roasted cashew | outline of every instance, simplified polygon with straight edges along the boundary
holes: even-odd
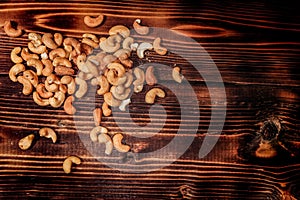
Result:
[[[82,53],[86,53],[84,54],[89,55],[93,53],[94,48],[86,44],[82,43],[80,45],[80,52]]]
[[[42,59],[41,61],[44,66],[44,69],[42,71],[42,75],[44,76],[48,76],[52,74],[54,69],[54,68],[51,61],[48,59]]]
[[[41,45],[42,45],[42,36],[40,34],[36,33],[29,33],[28,35],[28,39],[31,40],[31,41],[35,47],[37,47]]]
[[[63,76],[60,81],[61,83],[67,85],[68,89],[68,94],[74,94],[76,89],[76,86],[74,78],[70,76]]]
[[[135,68],[134,70],[134,74],[136,78],[137,79],[133,82],[134,88],[134,92],[138,93],[142,91],[143,89],[145,79],[145,75],[143,70],[139,68]]]
[[[36,48],[32,42],[28,42],[28,49],[32,52],[36,54],[40,54],[45,53],[47,49],[46,46],[42,45],[41,45],[37,47]]]
[[[56,67],[55,66],[54,72],[55,70],[55,74],[60,76],[69,75],[74,75],[75,73],[74,69],[70,68],[71,67],[67,67],[60,65]]]
[[[46,90],[52,92],[57,92],[59,90],[59,86],[60,82],[58,78],[55,74],[52,74],[50,75],[46,78],[45,85]]]
[[[88,33],[86,33],[82,35],[83,38],[87,38],[90,39],[96,43],[99,43],[99,40],[96,35]]]
[[[182,77],[184,76],[180,74],[181,69],[177,66],[173,68],[172,72],[172,76],[175,81],[179,83],[181,83],[184,77]]]
[[[98,142],[101,143],[105,143],[106,147],[105,149],[105,153],[106,155],[110,155],[112,153],[113,149],[113,145],[112,140],[108,134],[104,133],[100,134],[98,136]]]
[[[77,75],[78,77],[84,80],[89,80],[93,78],[94,76],[94,75],[90,73],[86,73],[82,71],[79,71]]]
[[[131,103],[131,99],[129,98],[124,100],[123,100],[120,105],[119,108],[120,111],[126,111],[126,106],[127,106]]]
[[[23,72],[23,76],[28,80],[29,80],[31,84],[35,87],[37,87],[38,83],[38,77],[34,71],[30,70],[27,70]]]
[[[37,54],[33,54],[29,53],[29,52],[28,48],[23,48],[21,52],[21,58],[22,56],[23,60],[28,61],[30,59],[39,59],[39,56]]]
[[[21,51],[22,50],[21,47],[15,47],[11,52],[10,57],[12,62],[17,63],[22,63],[23,61],[22,57],[18,56],[18,55]]]
[[[147,50],[151,50],[153,49],[153,45],[149,43],[145,42],[144,42],[140,44],[137,49],[137,56],[142,59],[143,57],[144,59],[144,52]]]
[[[99,126],[101,122],[102,116],[102,109],[100,108],[95,108],[93,111],[93,115],[95,126]]]
[[[35,135],[33,134],[31,134],[19,140],[18,145],[20,149],[25,150],[29,149],[31,146],[35,137]]]
[[[62,48],[58,48],[56,49],[52,49],[54,50],[50,51],[49,56],[50,60],[54,60],[57,56],[58,57],[66,58],[66,54],[67,55],[65,50]]]
[[[50,33],[45,33],[44,35],[43,33],[42,40],[42,41],[46,46],[47,47],[51,49],[55,49],[59,46],[58,45],[54,40],[54,38],[52,34]]]
[[[93,142],[97,142],[98,140],[98,135],[101,134],[107,134],[108,132],[107,128],[101,126],[97,126],[93,128],[90,133],[90,138]]]
[[[99,44],[95,42],[91,39],[87,38],[83,38],[81,42],[84,44],[86,44],[94,48],[98,48]]]
[[[57,108],[61,106],[64,102],[65,98],[65,94],[63,92],[59,91],[58,91],[56,92],[55,92],[54,96],[49,98],[49,102],[52,107]]]
[[[17,79],[17,81],[23,85],[23,89],[22,92],[24,95],[28,95],[32,93],[33,89],[33,87],[30,81],[23,76],[18,76]]]
[[[63,84],[59,84],[59,91],[64,92],[62,93],[66,94],[68,90],[67,86]]]
[[[126,38],[130,36],[130,30],[125,26],[121,25],[118,25],[111,27],[109,31],[109,35],[115,35],[119,34],[124,38]]]
[[[58,57],[54,58],[54,59],[52,63],[54,67],[55,65],[55,67],[60,65],[71,68],[72,66],[72,64],[67,58],[63,57]]]
[[[124,92],[121,94],[118,93],[116,89],[116,86],[112,86],[110,90],[111,94],[112,92],[113,97],[114,97],[119,100],[125,100],[130,94],[131,90],[130,88],[126,88]]]
[[[52,139],[52,142],[55,143],[56,143],[57,139],[57,136],[54,130],[50,128],[46,127],[42,128],[39,130],[39,132],[40,137],[43,137]]]
[[[162,89],[158,88],[153,88],[151,89],[146,93],[145,98],[145,102],[149,104],[153,104],[157,95],[159,97],[162,98],[166,97],[165,96],[165,92]]]
[[[20,63],[15,64],[14,67],[13,65],[9,71],[9,76],[10,80],[14,81],[12,82],[17,82],[17,78],[16,76],[20,73],[24,71],[25,71],[26,68],[24,67],[26,66]]]
[[[103,102],[102,107],[103,115],[107,117],[108,116],[110,116],[112,114],[112,110],[110,109],[108,104],[105,102]]]
[[[45,99],[44,97],[44,99],[40,97],[39,93],[36,91],[34,91],[33,94],[33,98],[34,102],[40,106],[48,106],[50,104],[49,99]]]
[[[120,77],[117,77],[119,76],[115,73],[118,73],[114,70],[109,70],[106,75],[108,82],[112,85],[118,85],[118,82]]]
[[[75,50],[77,54],[80,54],[81,52],[80,46],[80,42],[74,38],[72,38],[68,37],[70,38],[65,38],[63,42],[64,46],[67,45],[67,46],[71,45]]]
[[[34,58],[30,58],[32,59],[27,60],[27,66],[32,66],[36,68],[36,73],[38,76],[42,75],[43,65],[43,63],[39,60]]]
[[[75,96],[76,98],[80,98],[84,96],[86,93],[88,88],[87,83],[85,80],[81,79],[78,77],[75,78],[75,82],[78,86],[79,84],[79,87],[75,94]]]
[[[166,48],[161,46],[161,39],[162,38],[158,37],[153,41],[153,47],[155,52],[160,55],[165,55],[167,53],[167,49]]]
[[[146,71],[145,75],[146,83],[151,86],[156,84],[157,82],[157,80],[154,74],[154,68],[153,66],[149,66],[146,70]]]
[[[104,97],[104,100],[109,106],[116,107],[120,105],[121,101],[117,99],[115,99],[111,92],[106,92],[108,93],[105,93],[103,97]]]
[[[108,64],[107,67],[108,69],[116,71],[118,77],[122,77],[125,73],[125,69],[123,65],[119,63],[110,63],[112,64]]]
[[[130,150],[130,146],[128,145],[126,145],[122,144],[123,135],[120,133],[115,134],[112,138],[114,147],[115,147],[117,151],[122,152],[124,153],[129,151]]]
[[[98,77],[97,77],[91,81],[91,84],[94,85],[98,85],[101,87],[97,90],[97,94],[99,95],[102,95],[109,91],[110,86],[108,81],[106,77],[102,75]]]
[[[140,25],[141,21],[141,19],[136,19],[133,24],[133,27],[136,32],[141,35],[147,35],[149,32],[149,27]]]
[[[118,59],[113,55],[109,54],[105,56],[104,56],[103,60],[101,61],[103,61],[100,66],[100,69],[103,70],[105,69],[107,65],[116,61]]]
[[[84,22],[87,26],[92,28],[95,27],[99,26],[103,21],[104,19],[104,15],[101,14],[96,17],[86,16],[84,18]]]
[[[64,103],[64,109],[67,114],[72,115],[76,113],[76,109],[73,105],[73,101],[75,100],[74,96],[71,96],[67,97]]]
[[[133,81],[133,76],[131,71],[129,72],[128,70],[125,74],[126,78],[126,82],[123,84],[125,88],[129,88],[131,85]]]
[[[53,96],[53,93],[46,90],[45,85],[44,83],[39,83],[36,88],[36,92],[38,93],[40,97],[47,99],[48,99]]]
[[[61,46],[61,45],[63,41],[63,37],[61,33],[55,33],[54,36],[54,40],[57,45],[57,46]]]
[[[127,49],[120,49],[116,51],[113,55],[120,59],[125,60],[123,59],[128,59],[129,56],[130,58],[131,52],[131,51]]]
[[[22,29],[21,30],[18,26],[17,29],[14,29],[12,26],[12,21],[8,20],[10,21],[5,21],[4,26],[4,30],[6,34],[10,37],[17,37],[21,36],[23,32]]]
[[[100,42],[100,45],[99,45],[102,50],[106,52],[111,53],[115,52],[119,49],[121,45],[119,40],[120,40],[121,37],[118,35],[113,35],[109,37],[103,41]]]
[[[122,85],[118,85],[113,87],[115,88],[114,91],[117,95],[123,95],[124,91],[125,93],[126,88]]]
[[[124,39],[122,45],[123,49],[126,49],[131,51],[132,49],[131,50],[131,46],[134,42],[134,39],[132,37],[128,37]]]
[[[79,70],[85,73],[89,73],[90,72],[86,64],[86,60],[87,58],[86,54],[82,54],[78,55],[76,62],[77,66]]]
[[[73,163],[78,165],[81,164],[81,159],[79,157],[73,156],[69,156],[64,160],[63,165],[63,169],[66,174],[72,173],[71,172],[72,165]]]

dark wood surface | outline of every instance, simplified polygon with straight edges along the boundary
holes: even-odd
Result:
[[[0,36],[0,199],[71,199],[75,198],[90,199],[275,199],[300,199],[300,155],[299,108],[300,76],[299,69],[300,59],[300,16],[298,6],[282,1],[196,1],[164,1],[157,3],[150,1],[124,1],[120,2],[106,1],[17,1],[0,1],[0,24],[9,19],[17,22],[26,31],[23,36],[15,39],[9,38],[1,28]],[[123,24],[129,27],[136,18],[141,18],[149,27],[158,27],[171,29],[194,39],[207,51],[216,64],[221,74],[225,85],[227,100],[226,121],[217,145],[206,157],[199,159],[198,152],[210,122],[211,108],[210,97],[204,80],[196,74],[188,63],[171,54],[166,57],[150,53],[149,57],[154,61],[170,65],[177,64],[183,67],[182,73],[192,85],[199,101],[200,119],[197,135],[191,146],[177,161],[157,171],[141,173],[131,173],[121,172],[107,166],[101,160],[113,166],[129,166],[134,164],[146,169],[152,165],[159,166],[168,161],[157,158],[145,159],[141,157],[103,156],[96,157],[88,151],[85,145],[88,141],[82,141],[80,134],[87,135],[93,123],[88,105],[90,101],[81,101],[76,105],[81,111],[75,116],[66,115],[62,108],[40,107],[33,102],[32,96],[22,96],[21,85],[9,81],[8,72],[13,64],[10,60],[10,51],[17,46],[25,47],[28,41],[26,36],[30,32],[59,32],[66,36],[80,38],[82,34],[87,32],[105,36],[110,27],[117,24]],[[285,131],[281,137],[289,151],[279,150],[278,156],[272,159],[258,159],[252,156],[255,149],[255,138],[263,122],[272,117],[279,118]],[[126,143],[130,144],[134,152],[149,152],[165,145],[169,142],[180,122],[180,117],[176,111],[178,104],[174,95],[169,94],[162,104],[166,109],[168,117],[162,133],[152,139],[138,139],[126,136]],[[59,135],[58,144],[51,144],[47,139],[41,139],[29,150],[23,151],[18,148],[18,140],[29,133],[37,133],[38,129],[45,126],[53,127]],[[149,121],[147,106],[142,104],[143,94],[139,94],[130,108],[131,114],[137,123],[144,124]],[[67,155],[76,155],[82,158],[83,163],[75,168],[71,174],[65,175],[62,169],[62,162]],[[97,28],[89,28],[83,25],[83,16],[102,12],[106,17],[103,25]],[[167,41],[166,45],[174,44],[190,53],[193,60],[193,46],[175,41]],[[103,124],[111,131],[119,131],[112,117],[104,118]],[[161,110],[153,110],[158,117]],[[181,123],[189,124],[189,120]]]

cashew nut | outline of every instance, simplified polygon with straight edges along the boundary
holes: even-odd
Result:
[[[67,114],[72,115],[76,113],[76,109],[73,105],[73,101],[76,99],[72,96],[68,96],[70,97],[67,97],[64,103],[64,109]]]
[[[18,26],[16,29],[12,27],[12,21],[8,20],[10,21],[5,21],[4,26],[4,30],[6,34],[10,37],[17,37],[21,36],[23,31]]]
[[[102,116],[102,109],[100,108],[95,108],[93,111],[93,116],[95,124],[95,126],[99,126],[101,122]]]
[[[46,46],[47,47],[51,49],[55,49],[59,46],[58,45],[54,40],[54,38],[52,34],[50,33],[45,33],[44,35],[43,33],[42,40],[42,41]]]
[[[120,111],[126,111],[126,106],[127,106],[131,103],[131,99],[129,98],[124,100],[123,100],[120,105],[119,108]]]
[[[66,58],[62,57],[58,57],[54,58],[54,59],[52,63],[54,67],[55,65],[55,67],[59,65],[60,65],[71,68],[72,66],[71,62]]]
[[[181,69],[177,66],[173,68],[172,72],[172,76],[175,81],[179,83],[181,83],[184,77],[182,77],[184,76],[180,74]]]
[[[99,43],[99,40],[96,35],[88,33],[86,33],[81,36],[84,38],[88,38],[95,42],[95,43]]]
[[[136,19],[133,24],[133,27],[136,32],[141,35],[147,35],[149,32],[149,27],[140,25],[141,21],[141,19]]]
[[[60,83],[58,77],[54,74],[50,74],[46,79],[45,83],[45,87],[47,91],[53,92],[57,92],[59,89],[59,85]]]
[[[119,49],[121,45],[120,46],[121,37],[118,35],[113,35],[109,37],[108,38],[101,42],[100,41],[100,45],[99,45],[102,50],[106,52],[111,53],[115,52]]]
[[[60,81],[61,83],[67,85],[68,89],[68,94],[74,94],[76,89],[76,86],[74,78],[70,76],[63,76]]]
[[[48,59],[42,59],[41,61],[44,66],[44,69],[42,71],[42,75],[44,76],[48,76],[52,74],[53,72],[54,66],[53,68],[52,62]]]
[[[42,36],[40,34],[36,33],[29,33],[28,35],[28,39],[32,41],[31,42],[35,45],[33,46],[37,47],[39,46],[42,45]]]
[[[161,46],[161,39],[162,38],[158,37],[153,41],[153,47],[155,52],[160,55],[165,55],[167,53],[167,49],[166,48]]]
[[[109,54],[105,56],[104,57],[102,61],[104,61],[100,64],[102,65],[100,67],[103,71],[109,63],[112,63],[118,59],[113,55]]]
[[[112,153],[113,149],[113,144],[111,139],[109,135],[104,133],[100,134],[98,136],[98,142],[101,143],[105,143],[106,147],[105,149],[105,153],[106,155],[110,155]]]
[[[45,52],[46,52],[47,48],[45,47],[47,46],[41,45],[37,47],[36,48],[32,42],[28,42],[28,47],[30,51],[37,54],[41,54]]]
[[[84,43],[81,43],[80,45],[80,49],[81,53],[86,53],[84,54],[89,55],[93,53],[94,48]]]
[[[112,110],[110,109],[108,104],[105,102],[103,102],[102,107],[103,115],[107,117],[108,116],[110,116],[112,114]]]
[[[33,134],[31,134],[19,140],[18,145],[20,149],[25,150],[29,149],[31,146],[35,137],[35,135]]]
[[[63,37],[61,33],[55,33],[54,36],[54,40],[58,47],[59,46],[61,45],[63,41]]]
[[[108,82],[112,85],[117,85],[118,83],[118,81],[120,77],[118,77],[116,73],[118,73],[114,70],[109,70],[106,75]]]
[[[33,94],[33,98],[34,102],[40,106],[48,106],[50,104],[49,99],[43,99],[40,97],[38,92],[36,91],[34,91]]]
[[[75,96],[76,98],[80,98],[84,96],[86,93],[88,88],[87,83],[85,80],[81,79],[78,77],[75,78],[75,82],[78,86],[79,84],[79,87],[75,94]]]
[[[90,133],[90,137],[93,142],[97,142],[98,140],[98,135],[101,134],[107,134],[108,132],[107,128],[101,126],[97,126],[93,128]]]
[[[21,51],[21,47],[16,47],[11,51],[10,58],[11,56],[11,61],[15,63],[22,63],[23,61],[22,57],[18,56],[18,55]]]
[[[140,59],[144,58],[144,52],[147,50],[152,50],[153,48],[152,44],[145,42],[144,42],[140,44],[137,49],[137,55]]]
[[[127,58],[130,57],[131,51],[128,49],[120,49],[116,51],[113,55],[120,59],[121,60],[129,59]]]
[[[120,77],[122,77],[125,73],[125,69],[123,65],[119,63],[112,63],[108,65],[107,64],[107,68],[111,70],[113,70],[117,72],[117,76]]]
[[[143,70],[139,68],[135,68],[134,71],[134,75],[136,76],[136,80],[133,82],[134,88],[134,92],[138,93],[142,91],[143,89],[143,87],[145,79],[145,75]]]
[[[134,39],[132,37],[128,37],[124,39],[122,45],[123,49],[132,50],[131,47],[131,46],[134,42]]]
[[[62,93],[66,94],[68,90],[67,86],[63,84],[59,84],[59,91],[64,92]]]
[[[50,60],[54,60],[56,57],[60,57],[65,58],[67,54],[66,55],[66,51],[62,48],[58,48],[56,49],[52,49],[54,50],[50,51],[49,56]]]
[[[86,58],[87,60],[86,54],[82,54],[78,55],[76,62],[77,66],[79,70],[85,73],[89,73],[90,72],[86,64]]]
[[[98,77],[94,79],[97,84],[99,84],[100,88],[97,90],[97,94],[100,95],[102,95],[109,91],[110,86],[108,81],[106,77],[101,75],[101,76]]]
[[[46,127],[42,128],[39,130],[39,133],[40,137],[44,137],[52,139],[52,142],[55,143],[56,143],[57,139],[57,136],[54,130],[50,128]]]
[[[104,97],[104,100],[109,106],[116,107],[120,105],[121,101],[117,99],[115,99],[111,92],[106,92],[108,93],[105,93],[103,97]]]
[[[146,93],[145,98],[145,102],[149,104],[153,104],[157,95],[159,97],[162,98],[166,97],[165,96],[165,92],[162,89],[158,88],[153,88],[151,89]]]
[[[111,27],[109,31],[109,35],[114,35],[119,34],[124,38],[126,38],[130,36],[130,30],[125,26],[121,25],[118,25]]]
[[[96,42],[95,42],[91,39],[87,38],[83,38],[81,42],[84,44],[86,44],[94,48],[98,48],[99,44]]]
[[[68,45],[66,46],[70,45],[74,48],[77,54],[80,54],[81,52],[80,46],[80,42],[74,38],[72,38],[68,37],[70,38],[65,38],[63,42],[64,46]]]
[[[154,68],[153,66],[149,66],[146,70],[145,79],[146,79],[146,83],[151,86],[156,84],[157,82],[157,80],[154,74]]]
[[[126,82],[124,83],[124,87],[127,88],[129,88],[131,85],[133,81],[133,76],[131,70],[129,73],[129,71],[125,73],[126,78]]]
[[[123,135],[120,133],[118,133],[114,135],[112,139],[113,140],[113,144],[117,151],[121,152],[125,152],[124,153],[129,151],[130,150],[130,146],[128,145],[122,144]]]
[[[104,15],[101,14],[96,17],[86,16],[84,18],[84,22],[87,26],[92,28],[95,27],[99,26],[103,21],[104,19]]]
[[[56,92],[55,92],[54,96],[49,98],[49,102],[52,107],[57,108],[61,106],[64,102],[65,98],[65,94],[63,92],[59,91],[58,91]]]
[[[26,61],[28,61],[30,59],[39,59],[39,56],[37,54],[33,54],[29,53],[29,52],[28,48],[23,48],[21,52],[21,57]]]
[[[36,88],[36,92],[40,95],[39,96],[43,98],[48,99],[53,96],[53,93],[46,90],[45,85],[44,83],[39,83],[41,84],[38,84]]]
[[[32,59],[27,60],[27,66],[32,66],[36,68],[36,73],[38,76],[42,75],[43,65],[43,63],[39,60],[34,58],[30,58]]]
[[[94,76],[94,75],[90,73],[86,73],[82,71],[80,71],[77,75],[78,77],[84,80],[89,80],[93,78]]]
[[[19,63],[18,63],[13,66],[11,68],[9,72],[9,77],[13,82],[17,82],[17,78],[16,76],[20,73],[24,71],[25,71],[25,66],[23,64]]]
[[[72,173],[71,172],[72,165],[73,163],[78,165],[81,164],[81,159],[79,157],[73,156],[69,156],[64,160],[63,165],[63,169],[66,174]]]
[[[130,94],[131,90],[130,88],[126,88],[124,92],[125,93],[119,94],[116,90],[116,86],[112,86],[110,90],[111,94],[112,92],[113,97],[114,97],[119,100],[125,100]]]
[[[23,85],[23,89],[22,91],[24,95],[28,95],[32,93],[33,89],[33,87],[30,81],[23,76],[18,76],[17,79],[17,81]]]
[[[30,70],[27,70],[23,72],[23,76],[28,80],[29,80],[31,84],[35,87],[37,87],[38,83],[38,77],[34,71]]]

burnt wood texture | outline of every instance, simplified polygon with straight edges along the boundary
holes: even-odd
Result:
[[[300,74],[298,69],[300,64],[300,15],[296,4],[283,1],[176,1],[102,1],[90,0],[38,1],[30,0],[4,1],[0,2],[0,26],[7,20],[15,21],[24,30],[24,34],[17,38],[8,37],[1,27],[0,35],[0,199],[199,199],[300,199],[300,154],[299,110]],[[196,94],[199,104],[200,119],[196,135],[191,145],[181,157],[171,164],[164,166],[169,161],[159,157],[145,158],[128,154],[112,154],[116,156],[105,156],[103,146],[87,148],[89,131],[93,126],[91,105],[94,99],[86,98],[75,103],[78,110],[77,114],[73,116],[66,114],[62,108],[40,107],[33,102],[32,95],[27,96],[23,95],[21,85],[10,80],[7,73],[13,64],[10,59],[10,51],[17,46],[26,47],[28,42],[27,36],[29,32],[46,33],[60,32],[66,37],[81,38],[82,33],[93,33],[99,36],[106,36],[110,27],[118,24],[122,24],[132,28],[132,22],[138,18],[142,19],[142,23],[147,26],[165,28],[194,39],[205,49],[218,68],[224,82],[226,94],[226,113],[225,122],[222,132],[212,135],[207,134],[208,129],[211,119],[212,109],[223,114],[225,107],[213,107],[205,81],[188,62],[171,53],[166,56],[160,56],[151,51],[147,56],[151,61],[171,66],[175,64],[182,68],[182,72]],[[161,132],[150,138],[136,138],[126,134],[124,139],[131,147],[134,153],[151,152],[168,144],[176,134],[178,124],[182,123],[187,132],[191,129],[190,124],[197,120],[197,115],[180,120],[180,105],[171,91],[167,91],[167,98],[160,100],[167,117]],[[46,126],[53,128],[58,134],[58,141],[55,145],[43,138],[38,139],[32,148],[23,152],[18,146],[19,139],[31,133],[37,134],[39,129]],[[149,106],[144,103],[144,95],[147,88],[140,94],[132,96],[132,103],[129,108],[132,120],[143,126],[149,123]],[[261,138],[272,140],[277,155],[272,158],[258,158],[256,154]],[[174,40],[163,41],[165,45],[173,46],[184,51],[189,58],[197,62],[199,58],[193,54],[195,45]],[[82,164],[74,167],[71,174],[65,174],[62,169],[62,162],[67,155],[78,155],[82,160]],[[199,150],[205,137],[220,137],[217,143],[209,154],[203,158],[198,158]],[[83,24],[83,17],[87,15],[95,15],[99,13],[106,15],[102,26],[90,28]],[[103,119],[103,125],[113,132],[121,131],[112,116]],[[118,171],[118,167],[130,168],[138,165],[140,173]],[[154,107],[151,114],[155,119],[164,114],[160,107]],[[165,73],[159,73],[158,77],[178,86]],[[185,96],[187,106],[191,104],[188,93],[180,90],[179,95]],[[118,118],[124,118],[121,122],[126,127],[127,119],[121,112],[116,111]],[[280,132],[272,122],[273,119],[278,119],[281,127]],[[163,166],[164,168],[148,172],[147,168]],[[95,99],[100,105],[104,99]],[[135,35],[139,40],[143,40],[143,36]],[[195,136],[184,135],[182,139]],[[152,131],[145,128],[145,134]],[[101,153],[93,154],[93,150]],[[125,129],[130,131],[130,126]]]

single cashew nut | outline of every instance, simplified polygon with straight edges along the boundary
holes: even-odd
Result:
[[[54,68],[51,61],[48,59],[42,59],[41,61],[44,66],[44,69],[42,71],[42,75],[44,76],[48,76],[52,74],[54,69]]]
[[[63,37],[61,33],[55,33],[54,36],[54,40],[57,45],[57,46],[61,46],[61,45],[63,41]]]
[[[59,91],[58,91],[56,92],[55,92],[54,96],[49,98],[49,102],[52,107],[57,108],[61,106],[64,102],[65,98],[65,94],[63,92]]]
[[[121,101],[115,98],[114,97],[111,92],[106,92],[108,93],[105,93],[103,97],[104,97],[104,101],[110,106],[115,107],[119,106],[121,103]]]
[[[113,140],[113,144],[117,151],[121,152],[125,152],[124,153],[129,151],[130,150],[130,146],[128,145],[122,144],[123,135],[120,133],[118,133],[114,135],[112,139]]]
[[[76,91],[75,96],[76,98],[80,98],[84,96],[86,93],[88,88],[87,83],[85,80],[81,79],[78,77],[75,78],[75,82],[78,86],[79,84],[79,89]]]
[[[141,35],[147,35],[149,32],[149,27],[140,25],[141,21],[141,19],[136,19],[133,24],[133,27],[136,32]]]
[[[30,70],[27,70],[23,72],[23,76],[28,80],[29,80],[31,84],[35,87],[37,87],[38,83],[38,77],[34,71]]]
[[[36,73],[38,76],[42,75],[43,65],[43,64],[40,60],[33,58],[29,59],[27,62],[27,66],[32,66],[36,68]]]
[[[36,33],[29,33],[28,35],[28,39],[32,41],[31,42],[35,45],[33,46],[37,47],[39,46],[42,45],[42,36],[40,34]]]
[[[126,78],[126,82],[123,84],[125,88],[129,88],[131,85],[133,81],[133,77],[132,72],[129,72],[129,71],[125,73]]]
[[[71,172],[72,165],[73,163],[78,165],[81,164],[81,159],[79,157],[75,156],[69,156],[64,160],[63,165],[63,169],[66,174],[72,173]]]
[[[51,49],[55,49],[59,46],[58,45],[54,40],[54,38],[52,34],[50,33],[45,33],[44,35],[43,33],[42,40],[42,41],[46,46],[47,47]]]
[[[70,76],[63,76],[60,81],[61,83],[67,85],[68,91],[67,90],[68,94],[74,94],[76,89],[76,84],[74,78]]]
[[[86,16],[84,18],[84,22],[87,26],[92,28],[95,27],[99,26],[103,21],[104,19],[104,15],[101,14],[96,17]]]
[[[181,83],[184,77],[182,77],[184,76],[180,74],[181,69],[177,66],[173,68],[172,72],[172,76],[175,81],[179,83]]]
[[[90,72],[87,65],[86,66],[86,61],[87,57],[86,54],[81,54],[79,55],[78,56],[76,62],[77,66],[79,70],[85,73],[89,73]]]
[[[46,79],[45,83],[45,87],[47,91],[53,92],[57,92],[59,90],[59,86],[60,82],[58,78],[55,74],[50,74]]]
[[[73,47],[78,55],[79,54],[81,53],[80,44],[80,42],[74,38],[65,38],[63,42],[64,46],[67,46],[65,45],[69,46],[69,45]]]
[[[55,67],[60,65],[71,68],[72,66],[71,62],[66,58],[64,57],[58,57],[54,58],[54,59],[52,63],[54,67],[55,65]]]
[[[166,97],[165,96],[165,92],[162,89],[158,88],[153,88],[151,89],[146,93],[145,98],[145,102],[149,104],[153,104],[157,95],[159,97],[162,98]]]
[[[114,35],[119,34],[124,38],[126,38],[130,36],[130,30],[125,26],[121,25],[118,25],[111,27],[109,31],[109,35]]]
[[[99,45],[102,50],[106,52],[111,53],[115,52],[119,49],[121,45],[119,41],[120,39],[121,41],[121,37],[118,35],[113,35],[109,37],[103,41],[100,42],[100,45]]]
[[[136,80],[133,82],[134,88],[134,92],[136,92],[137,93],[142,91],[143,89],[143,87],[145,79],[145,75],[143,70],[139,68],[135,68],[134,71],[134,75],[136,76]]]
[[[120,77],[118,77],[117,72],[114,70],[109,70],[106,75],[108,82],[112,85],[117,85]]]
[[[22,57],[18,56],[18,55],[21,51],[22,50],[21,47],[16,47],[11,51],[10,58],[11,56],[11,61],[15,63],[22,63],[23,61]]]
[[[161,39],[162,38],[158,37],[153,41],[153,47],[155,52],[160,55],[166,55],[167,51],[167,50],[166,48],[161,46]]]
[[[99,44],[96,42],[95,42],[91,39],[87,38],[83,38],[81,42],[84,44],[86,44],[94,48],[98,48]]]
[[[145,79],[146,79],[146,83],[151,86],[156,84],[157,82],[157,80],[154,74],[154,68],[153,66],[149,66],[146,70]]]
[[[110,109],[108,104],[105,102],[103,102],[102,107],[103,115],[107,117],[108,116],[110,116],[112,114],[112,110]]]
[[[93,128],[90,133],[90,138],[93,142],[97,142],[98,140],[98,135],[101,134],[107,134],[108,132],[107,128],[101,126],[97,126]]]
[[[17,81],[23,85],[23,88],[22,93],[25,95],[30,95],[32,93],[33,89],[33,87],[30,81],[23,76],[18,76],[17,79]]]
[[[48,106],[50,104],[49,99],[43,99],[40,97],[38,92],[36,91],[34,91],[33,94],[33,98],[34,102],[40,106]]]
[[[129,98],[124,100],[123,100],[120,105],[119,108],[120,111],[126,111],[126,106],[127,106],[131,103],[131,99]]]
[[[54,60],[57,56],[58,57],[66,58],[67,53],[66,52],[63,48],[58,48],[56,49],[52,49],[54,50],[50,51],[49,56],[50,60]]]
[[[16,76],[20,73],[24,71],[25,71],[25,66],[23,64],[19,63],[18,63],[13,66],[11,68],[9,72],[9,77],[13,82],[17,82],[17,78]]]
[[[36,88],[36,91],[40,97],[47,99],[48,99],[53,96],[53,93],[46,90],[45,85],[44,83],[39,83]]]
[[[117,72],[117,76],[119,77],[122,77],[125,73],[125,69],[123,65],[119,63],[112,63],[108,65],[107,64],[107,68],[111,70],[115,70]]]
[[[93,111],[93,116],[95,124],[95,126],[99,126],[101,122],[102,116],[102,109],[100,108],[95,108]]]
[[[6,34],[10,37],[17,37],[21,36],[23,31],[18,26],[17,29],[13,28],[12,25],[12,21],[8,20],[10,21],[5,21],[4,26],[4,30]]]
[[[134,39],[132,37],[128,37],[124,39],[122,45],[123,49],[126,49],[131,51],[132,49],[131,50],[131,46],[134,42]]]
[[[62,93],[66,94],[68,89],[66,85],[62,84],[59,84],[59,91],[64,92]]]
[[[67,114],[72,115],[76,113],[76,109],[73,105],[73,101],[76,99],[72,96],[68,96],[70,97],[67,97],[64,103],[64,109]]]
[[[52,139],[52,142],[55,143],[56,143],[57,139],[57,136],[54,130],[50,128],[46,127],[42,128],[39,130],[39,133],[40,137],[44,137]]]
[[[152,50],[153,48],[152,44],[145,42],[144,42],[140,44],[137,49],[137,55],[140,59],[144,58],[144,52],[147,50]]]
[[[84,54],[89,55],[93,53],[94,48],[86,44],[82,43],[80,45],[81,53],[86,53]]]
[[[124,60],[129,58],[131,53],[132,52],[128,49],[120,49],[116,51],[113,55],[120,59],[120,60]]]
[[[99,43],[99,40],[96,35],[90,33],[86,33],[82,35],[83,38],[87,38],[90,39],[96,43]]]
[[[29,49],[27,48],[23,48],[21,52],[21,57],[26,61],[28,61],[30,59],[39,59],[39,56],[37,54],[33,54],[29,53]]]
[[[19,140],[18,145],[20,149],[25,150],[29,149],[31,146],[35,137],[35,135],[33,134],[31,134]]]
[[[84,80],[89,80],[93,78],[94,76],[94,75],[90,73],[86,73],[82,71],[78,71],[80,72],[77,74],[78,77]]]
[[[41,45],[37,47],[36,48],[32,42],[28,42],[28,49],[32,52],[38,54],[40,54],[45,53],[47,49],[46,46],[42,45]]]
[[[125,93],[119,94],[116,90],[116,86],[112,86],[110,90],[110,91],[115,99],[120,100],[125,100],[130,94],[131,90],[130,88],[126,88],[124,92]]]
[[[98,136],[98,142],[101,143],[105,143],[106,147],[105,149],[105,153],[106,155],[110,155],[112,153],[113,149],[113,145],[112,140],[108,134],[104,133],[100,134]]]

